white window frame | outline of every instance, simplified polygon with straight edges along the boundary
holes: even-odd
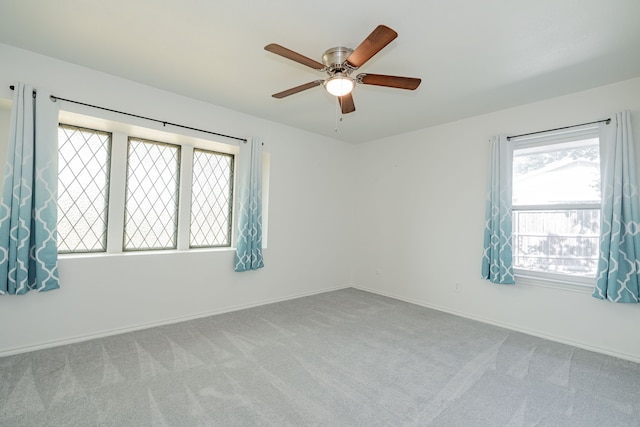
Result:
[[[541,272],[518,268],[514,268],[516,283],[530,285],[557,288],[584,293],[591,292],[595,283],[595,277],[576,276],[567,274]],[[600,138],[598,125],[587,125],[559,131],[546,132],[541,134],[512,138],[513,152],[510,161],[513,161],[513,156],[517,150],[522,149],[582,140],[583,139]],[[601,209],[601,203],[578,203],[574,204],[534,205],[512,205],[512,211],[525,210],[532,210]],[[511,242],[515,249],[515,239]]]

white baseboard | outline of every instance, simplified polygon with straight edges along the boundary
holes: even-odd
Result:
[[[640,363],[640,356],[622,353],[572,340],[547,334],[539,331],[529,329],[506,323],[500,322],[451,309],[417,300],[402,297],[385,292],[380,291],[357,285],[352,285],[353,288],[406,302],[428,308],[485,323],[537,337],[591,351],[607,355],[637,363]]]
[[[500,327],[568,345],[634,362],[640,364],[640,357],[619,352],[552,335],[506,323],[499,322],[440,306],[384,292],[353,284],[294,294],[283,297],[267,299],[256,302],[222,308],[215,310],[134,325],[128,327],[102,331],[94,333],[82,335],[31,345],[0,350],[0,357],[9,356],[49,348],[81,342],[99,338],[171,324],[232,312],[255,307],[324,293],[352,287],[364,291],[403,301],[428,308]]]
[[[294,294],[283,297],[267,299],[256,302],[222,308],[210,311],[156,321],[143,323],[127,327],[108,330],[82,335],[31,345],[0,350],[0,357],[9,356],[49,348],[81,342],[140,330],[202,318],[246,309],[269,304],[291,300],[304,297],[333,291],[353,287],[351,284]]]

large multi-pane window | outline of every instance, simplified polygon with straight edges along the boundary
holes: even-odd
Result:
[[[58,186],[58,249],[60,253],[99,252],[106,250],[111,140],[111,133],[60,124],[58,132],[58,143],[59,147],[58,166],[59,173]]]
[[[518,271],[537,274],[580,276],[594,278],[598,259],[600,220],[600,174],[599,141],[597,134],[592,129],[583,131],[517,141],[514,146],[513,165],[513,250],[514,268]]]
[[[59,253],[113,252],[218,247],[231,247],[233,208],[234,154],[194,148],[189,142],[168,143],[131,136],[117,131],[109,132],[62,124],[59,128],[58,240]],[[224,149],[222,144],[214,145]]]

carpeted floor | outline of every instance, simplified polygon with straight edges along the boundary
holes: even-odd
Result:
[[[640,365],[506,330],[354,289],[347,289],[256,308],[0,359],[0,426],[424,426],[640,426]]]

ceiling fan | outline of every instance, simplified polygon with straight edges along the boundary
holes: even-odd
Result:
[[[356,48],[338,47],[330,48],[323,53],[321,63],[277,44],[269,44],[263,49],[317,70],[325,72],[330,76],[325,80],[317,80],[271,95],[275,98],[280,99],[323,84],[328,93],[337,97],[341,106],[342,113],[346,114],[355,111],[355,106],[352,95],[352,91],[356,83],[360,84],[382,86],[410,90],[414,90],[421,84],[421,79],[377,74],[361,73],[354,77],[350,77],[352,73],[359,68],[397,37],[398,33],[386,26],[380,25]]]

